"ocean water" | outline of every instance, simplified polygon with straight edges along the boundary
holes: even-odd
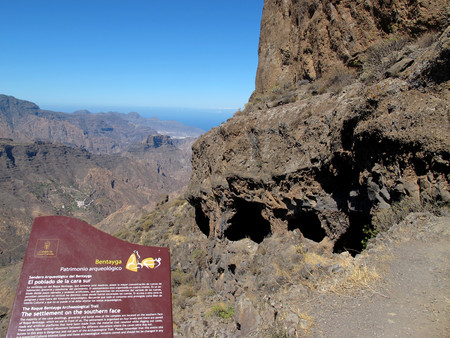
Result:
[[[136,110],[142,117],[157,117],[162,120],[175,120],[189,126],[194,126],[207,131],[225,122],[234,115],[237,109],[210,109],[174,108],[147,108],[149,109],[144,109],[140,112]]]

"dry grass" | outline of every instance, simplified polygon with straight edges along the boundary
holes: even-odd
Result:
[[[376,289],[377,285],[382,279],[382,277],[378,270],[375,266],[370,266],[364,263],[362,264],[356,264],[345,273],[342,278],[336,278],[326,281],[329,283],[324,285],[319,289],[323,292],[332,292],[342,296],[348,296],[356,292],[367,292],[371,295],[375,294],[387,297]]]
[[[361,75],[361,81],[370,82],[382,78],[386,70],[394,64],[397,60],[399,51],[406,45],[408,41],[406,38],[399,36],[400,37],[391,38],[374,45],[367,50],[365,58],[363,61],[363,72]]]
[[[309,331],[314,324],[314,318],[307,312],[294,311],[297,315],[299,317],[300,321],[299,325],[301,329],[307,332],[309,332]]]
[[[180,289],[179,292],[181,296],[181,297],[186,298],[190,298],[196,296],[196,292],[192,286],[190,285],[181,285],[179,289]]]
[[[291,270],[284,266],[280,267],[280,265],[276,262],[272,262],[273,271],[275,272],[275,276],[284,278],[286,280],[290,280],[293,278],[292,274],[293,270]]]
[[[318,94],[323,94],[327,92],[331,93],[333,95],[339,94],[345,87],[353,83],[356,79],[356,75],[355,71],[342,65],[339,65],[325,73],[319,80],[312,84],[313,87],[315,87]]]
[[[322,265],[326,265],[329,263],[329,259],[323,256],[313,252],[308,252],[303,255],[304,263],[307,264],[314,266],[318,265],[318,264]]]
[[[14,296],[16,293],[17,286],[19,281],[22,262],[21,262],[0,269],[0,298],[3,304],[0,304],[0,307],[5,306],[9,308],[12,308],[14,301]]]
[[[438,216],[443,215],[449,209],[447,204],[438,205],[434,200],[421,202],[412,198],[405,198],[399,202],[393,203],[389,209],[379,211],[374,216],[372,221],[373,227],[376,233],[387,231],[395,224],[397,224],[404,220],[411,212],[428,212]]]
[[[429,31],[420,36],[417,40],[417,44],[419,47],[420,48],[426,48],[431,46],[438,38],[438,33],[434,31]]]
[[[346,275],[344,279],[340,285],[341,288],[348,289],[352,289],[371,288],[376,280],[382,279],[375,267],[370,267],[365,264],[361,265],[357,265],[352,268]]]

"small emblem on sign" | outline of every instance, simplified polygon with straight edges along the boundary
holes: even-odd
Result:
[[[38,239],[37,242],[35,252],[35,257],[48,257],[57,256],[59,241],[58,239]]]
[[[126,269],[136,272],[140,269],[144,267],[151,269],[154,269],[160,266],[161,262],[161,258],[144,258],[141,263],[140,258],[138,251],[134,249],[134,251],[130,256],[128,260],[126,265]]]

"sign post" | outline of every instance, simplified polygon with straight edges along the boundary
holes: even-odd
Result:
[[[36,217],[31,232],[8,330],[7,337],[77,337],[96,336],[119,337],[173,337],[170,274],[170,256],[168,248],[151,247],[136,245],[120,240],[76,219],[62,216]]]

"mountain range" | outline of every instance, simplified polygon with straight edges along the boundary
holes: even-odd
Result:
[[[157,118],[145,118],[134,112],[126,114],[111,112],[94,114],[84,110],[77,111],[71,114],[44,110],[32,102],[17,99],[11,96],[0,95],[0,135],[4,138],[11,138],[18,142],[25,142],[38,140],[48,142],[56,142],[70,146],[83,148],[93,153],[102,154],[118,153],[125,150],[131,145],[144,139],[149,135],[163,134],[176,138],[199,137],[204,131],[195,127],[188,127],[177,121],[164,121]]]

